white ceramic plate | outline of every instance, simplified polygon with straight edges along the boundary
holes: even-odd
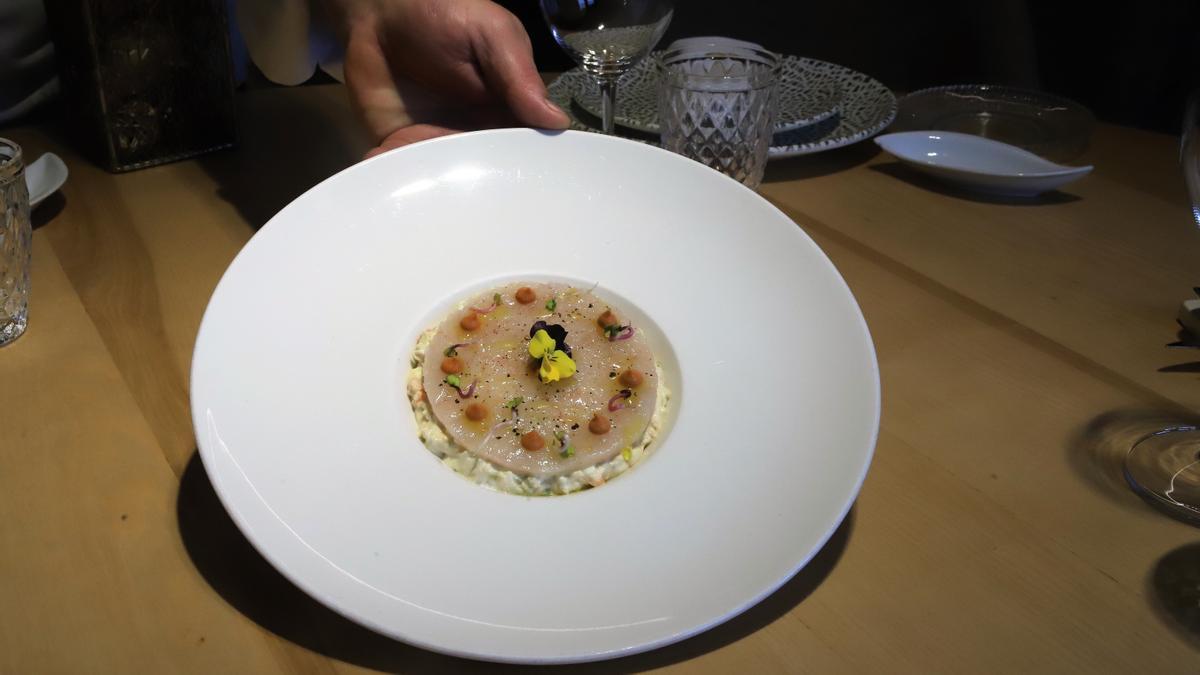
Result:
[[[696,162],[645,145],[593,134],[500,130],[448,137],[406,147],[351,167],[310,190],[276,215],[240,252],[213,294],[198,336],[192,367],[192,408],[200,453],[217,493],[250,542],[290,580],[335,611],[389,636],[444,653],[508,662],[547,663],[606,659],[676,642],[734,616],[778,588],[818,551],[846,514],[866,473],[879,427],[879,380],[873,347],[857,303],[831,263],[798,226],[754,192]],[[676,396],[668,430],[646,461],[602,487],[566,497],[522,498],[476,486],[441,465],[418,441],[402,381],[414,339],[466,292],[498,280],[549,276],[596,283],[640,321],[667,367]]]

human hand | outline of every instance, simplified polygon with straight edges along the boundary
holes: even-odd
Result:
[[[546,89],[534,66],[529,38],[518,18],[490,0],[328,0],[346,40],[345,75],[351,97],[378,146],[368,153],[368,157],[405,144],[469,129],[513,125],[560,129],[568,127],[569,117],[546,98]]]

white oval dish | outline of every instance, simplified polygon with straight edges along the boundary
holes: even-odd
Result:
[[[45,153],[33,162],[26,166],[24,174],[29,196],[30,208],[35,207],[64,185],[69,173],[66,165],[60,157],[53,153]]]
[[[751,190],[696,162],[643,144],[589,133],[497,130],[440,138],[383,154],[331,177],[284,208],[244,247],[215,289],[197,337],[191,376],[192,412],[200,455],[221,500],[248,539],[284,575],[319,601],[381,633],[436,651],[481,659],[526,663],[580,662],[630,654],[682,640],[738,614],[780,587],[820,549],[850,508],[869,465],[878,429],[881,391],[873,346],[856,301],[827,257],[795,223]],[[676,393],[667,430],[646,460],[606,485],[566,497],[522,498],[474,485],[440,464],[420,443],[402,382],[413,343],[458,297],[500,279],[547,277],[594,281],[656,334]]]
[[[874,139],[878,145],[901,161],[933,176],[983,192],[1007,196],[1032,196],[1061,187],[1090,173],[1093,166],[1071,167],[1056,164],[1015,146],[974,135],[942,131],[911,131],[881,135]]]

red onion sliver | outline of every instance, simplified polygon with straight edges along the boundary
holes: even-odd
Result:
[[[446,348],[442,353],[448,356],[451,356],[457,353],[457,349],[461,347],[469,346],[471,343],[458,343],[450,346]]]
[[[624,407],[624,401],[632,396],[632,391],[628,389],[623,389],[611,398],[609,399],[607,408],[611,412],[618,411]]]
[[[618,340],[629,340],[634,334],[634,329],[632,325],[624,326],[619,333],[614,333],[609,335],[608,339],[610,342]]]

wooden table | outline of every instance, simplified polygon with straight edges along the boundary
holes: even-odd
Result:
[[[951,192],[906,171],[870,144],[772,164],[761,192],[816,239],[848,280],[872,329],[883,374],[884,415],[875,461],[852,514],[817,558],[783,589],[739,618],[676,646],[580,670],[668,669],[683,672],[1196,672],[1200,667],[1199,532],[1147,508],[1119,481],[1119,455],[1139,432],[1200,407],[1200,385],[1194,370],[1169,368],[1192,354],[1168,351],[1176,308],[1200,279],[1200,235],[1189,225],[1174,138],[1101,125],[1084,160],[1096,164],[1095,174],[1046,199],[1025,203],[991,201]],[[238,150],[123,175],[109,175],[87,163],[43,127],[6,130],[33,155],[51,149],[65,156],[72,173],[61,197],[38,210],[34,243],[32,312],[28,334],[0,352],[0,672],[232,673],[481,670],[510,669],[443,657],[377,636],[326,609],[290,585],[255,553],[221,508],[197,458],[188,410],[188,367],[201,314],[221,273],[258,226],[304,189],[355,160],[366,147],[339,86],[255,92],[241,96],[243,141]]]

